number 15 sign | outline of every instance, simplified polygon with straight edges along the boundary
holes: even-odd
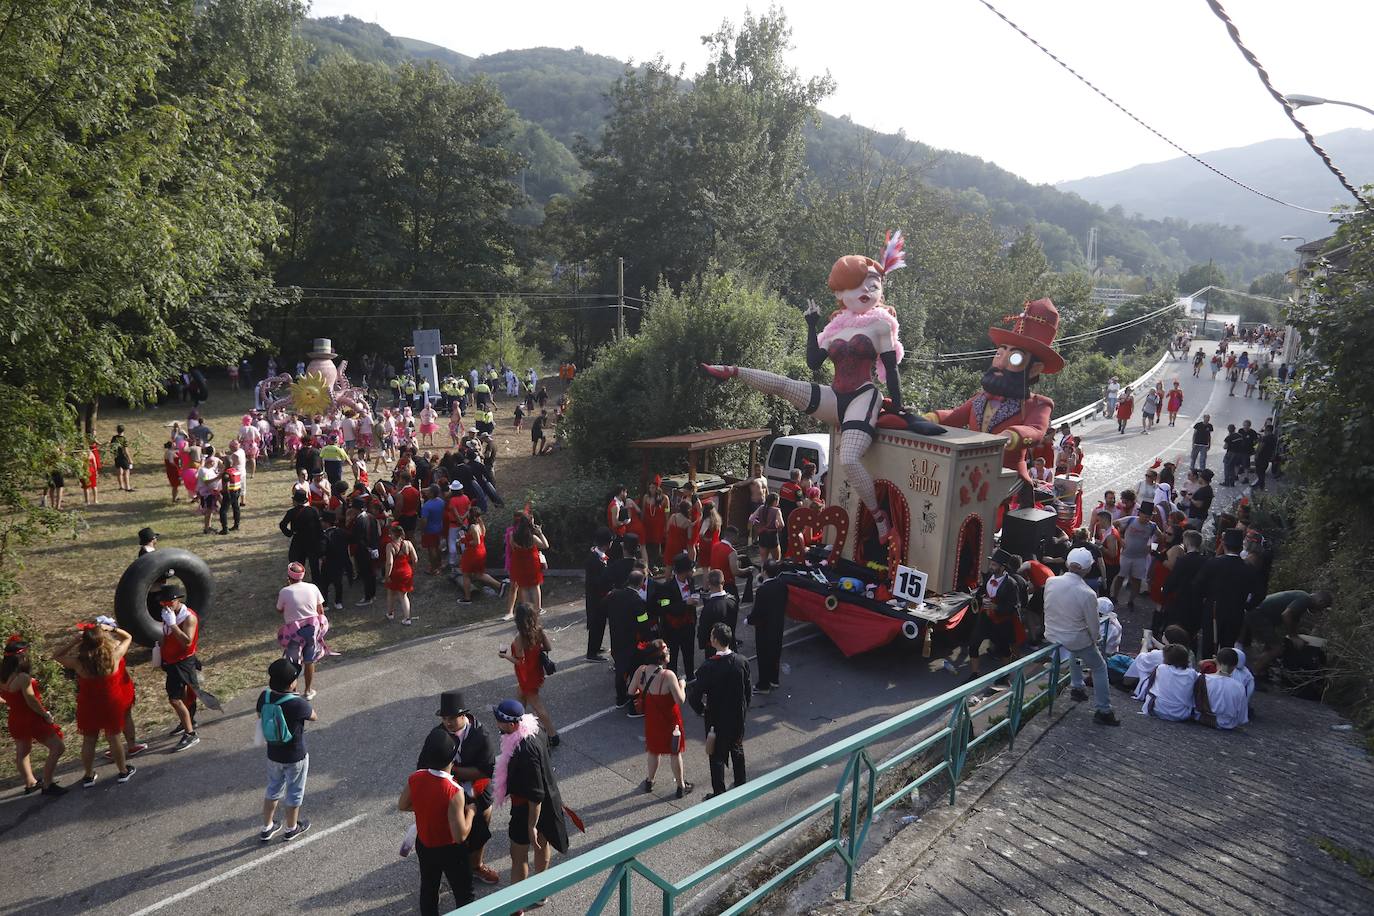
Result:
[[[922,603],[927,586],[928,574],[919,570],[903,565],[898,565],[893,591],[896,596],[902,598],[911,603],[918,604]]]

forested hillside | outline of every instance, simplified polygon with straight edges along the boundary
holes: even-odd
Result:
[[[1254,242],[1240,227],[1184,219],[1136,217],[1118,206],[1107,209],[1049,185],[1035,185],[974,156],[934,148],[903,136],[875,134],[848,119],[821,115],[820,124],[805,127],[807,165],[819,180],[828,180],[849,170],[866,144],[878,157],[915,170],[925,183],[954,192],[953,202],[967,213],[984,216],[1013,234],[1029,226],[1040,240],[1051,265],[1058,270],[1095,270],[1100,284],[1134,286],[1143,292],[1196,263],[1212,260],[1240,283],[1288,265],[1292,253],[1276,244]],[[461,80],[482,76],[492,80],[508,104],[529,127],[517,127],[518,151],[528,159],[525,188],[536,208],[580,185],[583,178],[571,152],[579,136],[597,142],[610,109],[606,93],[627,68],[623,62],[575,49],[538,48],[511,51],[475,58],[423,41],[391,35],[379,26],[350,17],[305,20],[300,35],[313,46],[312,59],[318,60],[339,49],[359,58],[392,64],[411,59],[434,60]],[[1084,251],[1089,228],[1098,230],[1098,264],[1088,265]],[[521,222],[539,219],[531,210]]]

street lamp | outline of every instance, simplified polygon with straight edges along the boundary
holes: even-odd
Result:
[[[1327,104],[1356,108],[1374,116],[1374,109],[1355,103],[1328,99],[1320,97],[1300,94],[1291,94],[1285,97],[1287,101],[1293,108],[1297,108]]]

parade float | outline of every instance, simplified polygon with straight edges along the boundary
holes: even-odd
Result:
[[[333,350],[331,338],[314,339],[311,352],[307,354],[310,361],[299,378],[285,372],[264,380],[257,385],[257,403],[271,416],[278,410],[301,416],[322,416],[334,410],[356,413],[367,412],[366,389],[351,384],[346,377],[347,360],[336,366],[334,361],[339,355]]]
[[[851,254],[836,261],[828,282],[839,306],[822,331],[814,303],[808,309],[808,364],[815,371],[828,359],[835,365],[835,381],[828,387],[745,367],[704,365],[703,370],[719,380],[736,379],[821,418],[831,429],[832,468],[826,479],[826,508],[798,508],[789,515],[785,571],[789,617],[818,625],[847,656],[873,650],[900,637],[920,642],[927,656],[935,639],[953,634],[968,617],[984,561],[993,549],[994,535],[1029,554],[1060,522],[1060,512],[1041,509],[1026,463],[1037,450],[1048,448],[1052,400],[1030,390],[1041,376],[1062,370],[1064,359],[1051,347],[1059,327],[1058,311],[1049,299],[1035,300],[988,332],[997,349],[976,393],[959,406],[917,417],[904,410],[896,367],[902,356],[896,318],[883,302],[883,281],[889,272],[904,265],[899,234],[890,241],[881,262]],[[1076,524],[1081,513],[1080,493],[1076,507],[1064,521]],[[874,369],[889,391],[883,399],[874,380]]]

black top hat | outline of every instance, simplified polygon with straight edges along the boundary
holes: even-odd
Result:
[[[179,585],[169,583],[162,586],[155,592],[155,599],[159,602],[167,602],[178,599],[183,599],[186,595],[185,589]]]
[[[1146,500],[1139,503],[1137,507],[1137,513],[1146,513],[1153,514],[1155,510],[1155,506],[1154,502]]]
[[[992,562],[996,563],[1007,569],[1011,569],[1020,565],[1016,557],[1006,550],[998,547],[988,559]]]
[[[160,537],[160,535],[152,527],[143,527],[138,533],[139,542],[141,547]]]
[[[462,692],[454,690],[442,692],[440,698],[440,705],[436,715],[442,717],[453,717],[461,715],[466,715],[470,712],[469,707],[465,704]]]

